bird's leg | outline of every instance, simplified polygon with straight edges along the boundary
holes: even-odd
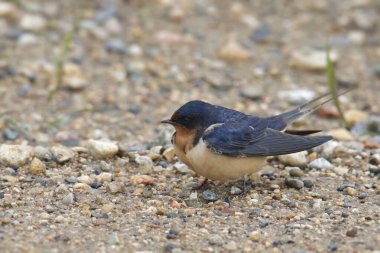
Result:
[[[206,184],[208,180],[209,179],[205,178],[202,183],[199,184],[193,187],[193,190],[198,190],[203,188]]]

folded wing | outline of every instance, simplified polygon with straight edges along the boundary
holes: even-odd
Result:
[[[282,155],[301,151],[309,149],[319,145],[331,139],[331,136],[314,136],[316,137],[294,135],[285,133],[265,127],[263,123],[258,127],[254,128],[244,121],[241,122],[229,122],[210,126],[204,133],[202,138],[208,149],[218,154],[235,157],[265,156]]]

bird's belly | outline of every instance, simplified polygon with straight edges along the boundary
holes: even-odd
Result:
[[[202,139],[199,143],[185,154],[177,154],[182,161],[190,166],[196,173],[209,179],[221,181],[231,180],[238,179],[244,176],[257,172],[262,168],[266,161],[266,157],[231,157],[217,154],[209,150],[206,146]],[[185,155],[185,160],[180,157],[184,157]]]

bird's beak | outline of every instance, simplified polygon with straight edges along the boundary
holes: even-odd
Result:
[[[174,125],[179,125],[177,123],[170,120],[163,120],[159,123],[169,124]]]

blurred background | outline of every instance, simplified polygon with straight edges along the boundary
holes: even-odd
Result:
[[[378,98],[380,94],[380,2],[375,0],[315,1],[243,0],[239,1],[217,0],[129,0],[90,1],[85,0],[45,1],[15,1],[0,1],[0,127],[2,142],[39,144],[60,143],[69,146],[76,146],[86,139],[108,138],[132,145],[154,141],[160,131],[159,121],[170,116],[180,105],[192,99],[200,99],[258,115],[271,115],[291,108],[328,90],[328,83],[326,75],[326,47],[330,45],[330,57],[334,64],[337,83],[344,88],[359,87],[341,99],[341,106],[351,124],[380,112]],[[301,124],[318,128],[332,128],[341,125],[335,107],[330,104]]]

